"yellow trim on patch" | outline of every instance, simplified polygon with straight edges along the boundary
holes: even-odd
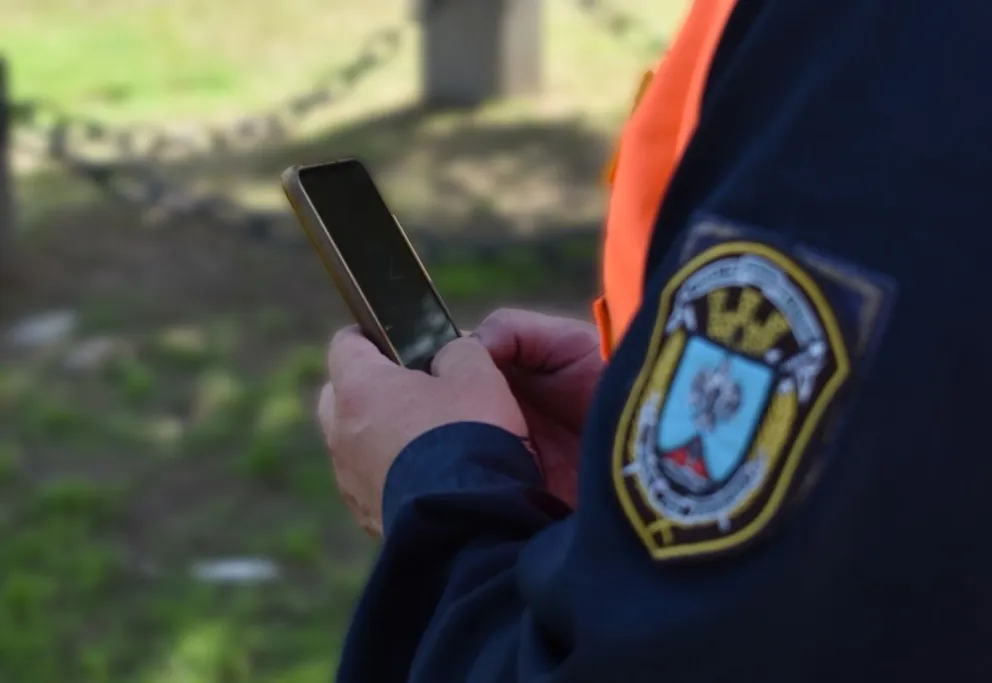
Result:
[[[711,247],[688,262],[668,281],[660,296],[659,311],[645,359],[618,423],[612,457],[614,487],[624,512],[653,558],[660,560],[715,554],[729,550],[753,539],[768,525],[782,506],[806,450],[827,409],[831,405],[850,374],[851,362],[842,332],[831,306],[816,283],[799,265],[783,254],[763,244],[749,241],[734,241]],[[624,471],[625,457],[634,418],[642,404],[652,376],[658,368],[665,326],[672,312],[673,298],[679,287],[703,265],[718,258],[736,255],[754,255],[761,256],[779,267],[799,285],[820,317],[835,358],[836,370],[815,399],[788,452],[771,494],[758,514],[745,526],[725,536],[681,545],[659,544],[653,537],[653,531],[661,531],[666,544],[672,541],[670,523],[658,526],[664,519],[645,524],[626,486]],[[638,479],[639,491],[646,493]],[[770,482],[765,482],[762,489],[766,490]]]

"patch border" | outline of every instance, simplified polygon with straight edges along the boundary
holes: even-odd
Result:
[[[719,555],[740,547],[754,540],[774,519],[783,506],[812,439],[818,428],[822,425],[824,416],[851,375],[851,357],[834,310],[813,277],[795,260],[767,244],[746,240],[734,240],[709,247],[681,266],[665,285],[659,297],[658,312],[646,354],[617,426],[611,461],[614,488],[625,515],[653,559],[667,560]],[[667,545],[655,543],[650,523],[645,524],[627,487],[624,473],[625,457],[629,447],[633,425],[661,352],[665,326],[671,314],[675,294],[690,276],[704,265],[719,258],[750,254],[762,257],[776,265],[799,285],[820,317],[835,356],[836,370],[816,399],[785,457],[785,461],[767,501],[758,514],[745,526],[726,535],[690,543]],[[649,499],[641,481],[635,478],[634,482],[645,501]],[[767,480],[761,487],[765,489],[771,484]],[[656,520],[666,519],[661,514]]]

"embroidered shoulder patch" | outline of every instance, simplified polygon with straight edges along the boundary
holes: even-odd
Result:
[[[621,505],[651,555],[658,560],[710,556],[736,550],[758,537],[807,483],[816,459],[811,456],[852,374],[852,356],[859,355],[857,335],[845,335],[837,310],[817,280],[811,260],[793,258],[765,243],[745,240],[727,241],[726,234],[686,261],[662,290],[658,317],[643,367],[620,420],[613,456],[613,477]]]

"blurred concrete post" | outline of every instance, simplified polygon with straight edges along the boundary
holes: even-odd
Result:
[[[15,256],[15,214],[12,171],[10,161],[10,135],[13,124],[13,105],[9,90],[7,62],[0,55],[0,283],[13,276]]]
[[[473,106],[494,98],[531,95],[540,93],[542,78],[542,18],[543,0],[418,0],[417,7],[422,29],[421,58],[422,100],[429,106]]]

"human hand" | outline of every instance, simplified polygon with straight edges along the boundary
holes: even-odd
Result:
[[[574,508],[577,497],[578,458],[583,425],[599,378],[605,365],[600,353],[599,335],[594,325],[583,321],[521,310],[503,309],[495,312],[485,319],[473,333],[489,351],[495,363],[504,373],[523,411],[530,436],[550,491]]]
[[[387,473],[398,455],[413,439],[434,428],[447,424],[468,421],[492,424],[526,439],[527,424],[505,378],[483,346],[471,338],[457,339],[444,347],[434,359],[431,375],[399,366],[385,356],[353,326],[336,333],[330,345],[327,357],[329,380],[322,390],[318,413],[332,461],[339,490],[360,526],[374,536],[382,532],[382,496]]]

